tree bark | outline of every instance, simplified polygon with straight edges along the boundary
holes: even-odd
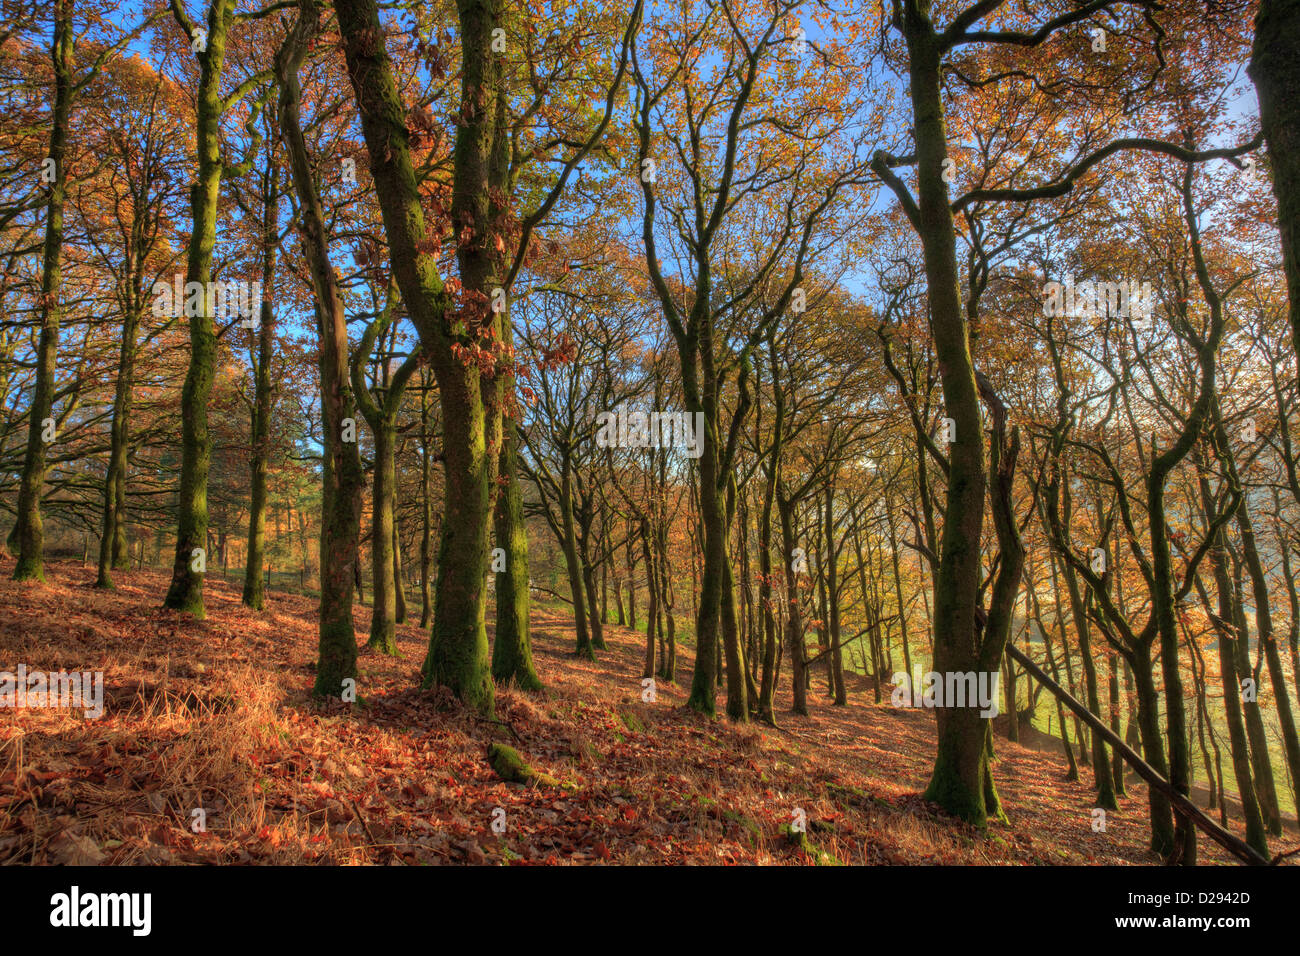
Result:
[[[207,487],[211,455],[208,408],[215,371],[217,340],[210,296],[204,294],[202,306],[189,319],[190,361],[182,392],[182,459],[179,492],[177,533],[171,581],[163,606],[201,618],[205,617],[203,589],[208,523]],[[225,108],[220,89],[229,27],[234,21],[234,0],[212,0],[208,10],[206,48],[198,54],[200,73],[195,105],[196,175],[191,191],[192,231],[187,255],[186,284],[197,283],[204,290],[210,289],[216,222],[224,167],[221,151],[221,119]]]
[[[62,317],[62,256],[64,216],[68,179],[66,152],[73,93],[74,37],[72,18],[72,0],[56,0],[51,50],[54,84],[48,159],[53,161],[54,173],[46,208],[46,226],[42,249],[40,309],[41,324],[38,338],[33,396],[28,414],[29,428],[18,497],[15,533],[18,556],[12,579],[44,581],[43,547],[44,539],[41,505],[46,469],[46,422],[52,418],[60,322]]]
[[[299,120],[300,89],[297,74],[308,44],[317,31],[318,8],[313,0],[302,0],[298,21],[278,56],[276,66],[280,81],[279,118],[300,208],[298,226],[316,297],[320,350],[324,479],[320,550],[321,584],[318,664],[313,694],[339,698],[346,688],[345,681],[355,680],[357,651],[352,613],[353,575],[359,567],[359,529],[363,476],[356,442],[342,442],[343,422],[351,414],[346,317],[339,285],[329,258],[329,246],[319,194]]]
[[[486,715],[495,711],[485,620],[485,586],[491,482],[497,466],[487,447],[488,431],[481,377],[477,367],[468,367],[454,348],[466,335],[454,334],[447,318],[453,303],[438,271],[437,250],[427,246],[428,229],[413,166],[404,107],[394,79],[375,0],[335,0],[348,70],[356,97],[395,276],[438,381],[444,434],[446,519],[443,523],[431,642],[422,670],[424,687],[448,686],[468,707]],[[476,0],[460,0],[458,7],[464,64],[461,95],[463,117],[454,147],[453,228],[457,234],[489,222],[487,180],[493,110],[493,71],[500,68],[490,45],[499,4]],[[490,242],[487,228],[479,228],[475,241],[457,248],[463,289],[481,292],[485,280],[481,243]]]
[[[271,368],[275,329],[274,296],[274,279],[279,226],[279,175],[273,143],[268,149],[269,170],[266,178],[262,246],[262,299],[260,307],[257,361],[255,365],[255,389],[251,436],[250,475],[250,505],[248,543],[242,598],[243,605],[262,611],[264,603],[263,582],[267,493],[267,473],[274,387]]]

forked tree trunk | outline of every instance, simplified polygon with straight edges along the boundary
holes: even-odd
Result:
[[[450,518],[443,523],[431,641],[422,670],[424,687],[447,686],[469,707],[485,715],[494,712],[494,689],[489,670],[489,651],[485,623],[485,582],[490,511],[490,483],[497,466],[489,458],[482,381],[477,367],[468,368],[457,353],[448,314],[454,304],[438,272],[437,251],[426,247],[428,234],[421,193],[414,172],[404,108],[387,51],[375,0],[334,0],[348,68],[356,97],[395,276],[439,384],[445,452],[445,509]],[[461,0],[459,8],[463,54],[462,103],[484,104],[459,127],[454,151],[453,228],[489,222],[486,182],[489,139],[484,130],[492,115],[485,107],[493,101],[491,72],[498,68],[491,46],[497,5],[478,0]],[[463,288],[478,291],[482,276],[462,262]]]

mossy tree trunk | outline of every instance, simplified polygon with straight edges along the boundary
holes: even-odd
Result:
[[[48,160],[52,161],[54,177],[49,186],[41,266],[41,287],[39,305],[41,324],[38,338],[33,396],[28,413],[28,436],[19,489],[14,537],[18,553],[13,579],[44,581],[43,549],[44,541],[41,504],[46,468],[46,421],[52,418],[60,322],[62,317],[62,249],[68,177],[66,162],[67,143],[73,95],[73,50],[75,40],[72,21],[72,0],[55,0],[51,53],[54,83]]]
[[[271,421],[275,392],[271,367],[275,337],[274,282],[279,230],[279,167],[273,138],[267,149],[268,168],[263,175],[262,298],[259,317],[256,356],[253,365],[255,380],[251,430],[249,529],[242,598],[244,605],[256,610],[264,608],[264,579],[263,570],[266,538],[267,484]]]
[[[203,592],[208,531],[207,485],[211,456],[208,407],[215,370],[217,343],[211,296],[204,294],[202,304],[189,319],[190,362],[181,395],[182,457],[178,506],[178,523],[171,582],[163,605],[201,618],[205,616]],[[222,179],[226,171],[221,152],[221,118],[227,106],[220,91],[229,26],[234,22],[234,0],[212,0],[208,10],[204,48],[196,53],[201,68],[195,100],[196,172],[191,194],[192,229],[187,253],[186,284],[197,283],[205,290],[210,289],[216,221]],[[194,35],[197,30],[179,3],[172,6],[186,35]]]
[[[761,609],[763,625],[763,647],[760,682],[756,711],[758,719],[771,726],[776,726],[774,699],[777,679],[776,664],[780,639],[777,632],[777,621],[773,606],[772,521],[784,436],[785,404],[783,394],[779,387],[779,368],[774,336],[768,336],[767,341],[768,360],[772,371],[774,417],[770,450],[763,465],[764,484],[758,531],[760,579],[758,601]]]
[[[137,333],[144,305],[138,284],[125,312],[110,431],[109,459],[104,488],[104,502],[96,586],[107,589],[113,588],[112,572],[127,566],[124,499],[129,450],[130,414],[132,406]]]
[[[370,633],[367,646],[386,654],[397,654],[395,631],[396,625],[395,589],[394,526],[392,500],[392,489],[395,478],[395,423],[382,418],[373,429],[374,459],[372,475],[371,524],[372,594],[373,598]],[[360,394],[354,384],[354,394]]]
[[[934,670],[943,674],[978,671],[976,612],[986,477],[982,423],[968,332],[959,291],[954,222],[943,174],[948,154],[941,81],[944,46],[931,21],[931,4],[926,0],[906,0],[900,23],[907,47],[916,161],[917,200],[911,215],[922,246],[930,313],[930,327],[942,384],[946,414],[956,427],[949,447],[949,472],[935,589],[933,626]],[[925,797],[956,816],[976,825],[985,824],[986,723],[973,708],[937,707],[937,757]]]
[[[276,59],[280,85],[279,116],[300,211],[298,226],[315,293],[320,347],[324,474],[320,552],[321,584],[319,639],[319,655],[313,694],[339,698],[346,680],[356,680],[357,651],[353,621],[353,580],[359,558],[359,525],[363,476],[356,442],[343,442],[343,421],[353,413],[349,382],[348,337],[341,290],[330,260],[328,241],[319,193],[300,125],[298,69],[316,29],[319,8],[314,0],[302,0],[298,22]]]
[[[421,612],[420,628],[428,628],[432,614],[431,560],[432,520],[431,485],[432,455],[429,427],[428,381],[423,381],[421,391],[421,445],[421,527],[420,560]]]
[[[375,0],[335,0],[348,70],[356,98],[395,277],[438,382],[444,435],[445,507],[430,647],[422,668],[424,687],[447,686],[470,708],[486,715],[495,710],[485,620],[485,590],[491,479],[496,463],[489,460],[482,381],[477,367],[468,367],[453,346],[472,344],[471,329],[453,329],[449,320],[454,303],[440,276],[436,248],[430,248],[420,188],[414,172],[405,109],[395,81]],[[454,145],[453,230],[457,236],[468,227],[476,240],[458,247],[463,289],[479,291],[485,277],[483,244],[491,242],[490,229],[475,228],[490,221],[487,177],[491,138],[493,72],[499,68],[490,44],[500,5],[479,0],[459,0],[462,51],[462,118]]]
[[[500,467],[500,486],[494,512],[494,527],[497,546],[505,550],[506,568],[495,575],[496,630],[492,656],[492,675],[497,681],[531,691],[541,689],[543,685],[536,672],[531,649],[528,537],[523,515],[522,491],[517,476],[518,439],[515,422],[509,418],[503,425]],[[512,394],[515,386],[513,373],[509,373],[501,385],[506,394]],[[508,318],[503,325],[506,346],[513,344]]]
[[[1254,83],[1259,104],[1261,129],[1268,148],[1274,192],[1278,203],[1278,224],[1289,303],[1289,313],[1295,350],[1300,356],[1300,59],[1296,53],[1300,46],[1300,5],[1292,0],[1261,0],[1256,17],[1253,50],[1248,72]]]
[[[422,349],[418,344],[389,378],[387,356],[380,356],[382,371],[378,394],[373,394],[365,379],[364,370],[376,347],[395,322],[399,294],[395,285],[390,284],[385,304],[363,333],[350,365],[352,391],[358,407],[371,430],[374,450],[371,508],[372,613],[368,647],[389,655],[397,655],[396,632],[399,587],[395,521],[397,417],[408,385],[421,360]]]

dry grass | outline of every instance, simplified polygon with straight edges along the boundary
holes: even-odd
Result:
[[[312,702],[316,609],[310,599],[275,592],[261,615],[241,607],[236,582],[208,579],[208,621],[195,622],[158,607],[167,579],[153,571],[122,574],[115,592],[93,590],[93,569],[55,564],[46,585],[15,585],[11,558],[0,563],[0,669],[103,670],[106,684],[106,713],[96,721],[59,709],[10,711],[0,717],[0,863],[38,863],[627,863],[1149,863],[1144,794],[1135,788],[1103,834],[1091,832],[1089,787],[1064,781],[1060,758],[1000,741],[996,772],[1011,823],[982,833],[942,817],[919,798],[934,754],[932,715],[868,703],[865,691],[837,709],[813,693],[811,718],[794,717],[780,698],[781,730],[709,721],[683,708],[685,688],[660,684],[655,704],[640,701],[641,634],[608,627],[609,649],[594,663],[571,657],[572,633],[559,615],[541,610],[534,617],[535,655],[547,691],[535,695],[499,689],[497,723],[468,716],[447,696],[414,688],[427,638],[413,625],[400,626],[398,658],[362,653],[356,707]],[[560,787],[523,786],[498,780],[483,756],[494,739],[515,746],[532,766],[559,779]],[[807,818],[811,853],[797,847],[781,831],[798,810]],[[1220,850],[1202,843],[1202,862],[1228,862]],[[191,830],[192,810],[206,810],[206,833]],[[491,829],[496,809],[506,811],[506,833]],[[364,644],[367,609],[357,609],[358,641]],[[680,673],[690,678],[690,650],[683,648]]]

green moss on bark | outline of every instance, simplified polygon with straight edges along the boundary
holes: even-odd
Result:
[[[524,761],[521,755],[513,748],[503,744],[494,743],[489,746],[487,758],[495,773],[505,781],[522,784],[536,784],[548,786],[559,786],[559,781],[550,775],[536,771]]]

